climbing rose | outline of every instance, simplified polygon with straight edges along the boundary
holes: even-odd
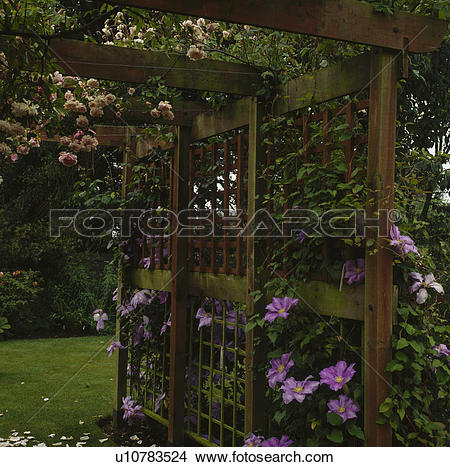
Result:
[[[200,60],[206,58],[207,54],[203,49],[203,47],[200,43],[196,45],[191,45],[186,55],[192,60]]]
[[[131,397],[132,396],[122,397],[123,406],[122,404],[123,415],[123,419],[127,421],[128,425],[132,425],[135,421],[144,420],[146,415],[142,412],[142,406],[137,404]]]
[[[256,447],[260,446],[262,441],[264,440],[263,436],[257,436],[253,433],[251,433],[249,437],[246,440],[244,444],[244,447]]]
[[[196,317],[199,321],[198,329],[199,331],[201,327],[207,326],[207,327],[211,326],[212,318],[212,314],[208,312],[207,313],[203,307],[199,308],[197,312]]]
[[[332,400],[327,403],[329,409],[328,413],[334,413],[342,417],[344,423],[348,419],[357,418],[356,412],[360,410],[357,404],[350,398],[345,395],[339,395],[338,400]]]
[[[87,84],[88,86],[92,88],[96,88],[99,87],[99,83],[96,79],[90,78],[92,79],[88,79]]]
[[[73,166],[78,163],[77,162],[77,156],[71,153],[67,152],[60,152],[60,156],[58,159],[63,165],[69,167]]]
[[[280,440],[279,438],[273,437],[267,440],[262,442],[261,446],[264,447],[287,447],[291,445],[294,441],[289,439],[287,435],[283,435]]]
[[[77,117],[76,122],[77,126],[81,128],[86,128],[89,126],[89,122],[86,116],[82,115],[81,115]]]
[[[166,112],[172,110],[172,105],[167,101],[160,101],[158,105],[158,110],[160,110],[162,112]]]
[[[113,340],[107,348],[108,356],[109,357],[111,357],[115,349],[124,349],[123,345],[119,342],[121,341],[115,341]]]
[[[108,320],[108,315],[101,310],[102,309],[98,309],[93,311],[93,320],[97,322],[96,329],[98,331],[104,328],[104,321]]]
[[[354,260],[349,260],[345,262],[345,278],[349,280],[347,281],[348,285],[357,284],[363,281],[365,276],[365,260],[359,257],[356,261],[356,264]]]
[[[336,366],[332,366],[324,369],[320,371],[320,378],[321,376],[320,384],[328,384],[332,390],[336,391],[341,389],[345,383],[351,380],[356,371],[353,368],[355,364],[353,363],[347,367],[347,363],[344,361],[339,361]]]
[[[294,398],[297,402],[302,403],[305,398],[307,394],[312,394],[318,388],[320,383],[317,381],[307,381],[312,378],[312,374],[305,379],[306,380],[300,381],[296,381],[293,377],[287,378],[281,388],[284,391],[283,396],[283,400],[285,404],[289,404]]]
[[[418,290],[419,290],[416,297],[416,302],[419,304],[423,304],[427,300],[428,296],[427,288],[432,288],[439,293],[444,293],[442,285],[436,282],[433,274],[431,273],[426,275],[425,278],[420,274],[416,272],[412,272],[408,275],[415,281],[409,288],[410,295]]]
[[[287,372],[294,366],[294,362],[290,359],[292,352],[281,355],[281,359],[273,359],[270,361],[271,367],[268,371],[267,375],[269,387],[274,388],[278,382],[283,382],[287,376]]]
[[[128,91],[128,93],[131,97],[135,92],[135,88],[129,88]]]
[[[270,304],[265,307],[268,311],[263,319],[272,323],[275,319],[279,317],[287,319],[289,315],[286,311],[289,311],[291,307],[298,304],[298,299],[293,299],[289,297],[279,298],[274,297],[271,304]]]
[[[399,230],[397,226],[392,225],[390,232],[391,240],[390,245],[394,247],[398,254],[405,255],[411,252],[414,253],[419,254],[416,246],[415,245],[413,240],[408,236],[401,235]]]

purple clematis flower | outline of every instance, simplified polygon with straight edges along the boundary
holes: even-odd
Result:
[[[144,420],[146,416],[142,411],[142,406],[137,404],[131,397],[132,396],[122,397],[123,406],[121,407],[124,412],[123,415],[123,419],[127,421],[128,425],[132,425],[135,421]]]
[[[160,304],[163,304],[168,300],[169,294],[167,291],[160,291],[157,296],[160,301]]]
[[[327,405],[329,409],[328,413],[334,413],[342,417],[344,423],[348,419],[357,418],[356,412],[360,410],[358,404],[350,398],[345,395],[339,395],[339,399],[329,401]]]
[[[449,357],[450,355],[450,351],[445,344],[440,344],[437,346],[433,347],[433,349],[437,351],[438,355],[438,357],[444,356]]]
[[[280,440],[279,438],[273,437],[267,440],[262,442],[261,446],[264,447],[287,447],[291,445],[294,441],[289,439],[287,435],[283,435]]]
[[[169,314],[168,320],[164,322],[163,321],[163,325],[161,329],[160,334],[161,335],[166,332],[167,328],[171,326],[171,314]]]
[[[152,336],[152,332],[148,329],[149,319],[146,315],[145,316],[144,314],[142,323],[136,328],[133,338],[133,347],[137,347],[136,346],[141,344],[142,340],[142,338],[145,340],[150,340]]]
[[[361,283],[364,279],[365,275],[365,260],[362,258],[358,258],[356,261],[356,264],[354,260],[349,260],[345,262],[345,278],[348,279],[347,283],[349,285]]]
[[[143,267],[145,269],[149,269],[151,265],[151,259],[148,257],[144,257],[139,261],[138,265]]]
[[[207,326],[207,327],[211,326],[212,318],[212,314],[208,312],[207,313],[203,307],[199,308],[197,312],[196,317],[199,321],[198,329],[199,331],[202,327]]]
[[[128,300],[121,305],[119,307],[117,311],[121,313],[121,316],[125,316],[135,309],[136,308],[132,306]]]
[[[263,436],[258,436],[253,433],[250,433],[250,435],[246,440],[243,446],[244,447],[256,447],[260,446],[264,438]]]
[[[118,297],[118,288],[116,288],[113,293],[112,299],[113,301],[117,301]]]
[[[142,289],[144,290],[137,291],[132,298],[130,303],[134,310],[137,306],[142,305],[147,305],[151,303],[154,298],[154,296],[152,292],[147,289]]]
[[[409,291],[411,294],[416,292],[418,290],[416,298],[416,302],[419,304],[423,304],[427,300],[428,296],[427,288],[432,288],[439,293],[444,293],[442,285],[436,282],[433,274],[431,273],[426,275],[425,278],[420,274],[416,272],[411,272],[409,275],[415,282],[409,287]]]
[[[165,392],[162,394],[156,399],[154,407],[154,412],[158,412],[161,407],[162,404],[166,396],[166,394]]]
[[[390,245],[394,247],[397,253],[403,256],[411,252],[419,255],[418,249],[415,245],[413,240],[408,236],[401,235],[399,230],[397,226],[393,225],[392,224],[390,232],[391,242],[390,240]]]
[[[116,341],[112,340],[109,346],[107,347],[108,357],[111,357],[115,349],[122,349],[126,348],[119,342],[121,341]]]
[[[307,234],[303,231],[305,230],[301,230],[297,237],[296,236],[296,240],[298,240],[300,244],[304,244],[303,243],[307,238]]]
[[[328,384],[332,390],[336,391],[341,389],[345,383],[351,380],[356,371],[353,368],[355,364],[353,363],[347,367],[347,363],[344,361],[339,361],[336,366],[332,366],[321,370],[320,373],[321,381],[320,379],[320,384]]]
[[[292,306],[298,305],[298,299],[293,299],[289,297],[279,298],[274,297],[271,304],[270,304],[265,307],[268,311],[264,317],[265,320],[272,323],[275,319],[279,317],[287,319],[289,315],[288,312]]]
[[[104,321],[108,320],[108,315],[101,310],[102,309],[98,309],[93,311],[93,318],[96,323],[97,321],[96,330],[98,331],[104,328]]]
[[[319,387],[320,383],[317,381],[307,381],[312,378],[312,374],[305,379],[306,380],[301,381],[297,381],[292,377],[285,380],[281,388],[284,391],[283,396],[283,400],[285,404],[289,404],[291,402],[295,399],[297,402],[302,403],[305,398],[307,394],[312,394]]]
[[[268,371],[267,375],[269,387],[274,388],[278,382],[282,382],[286,379],[287,373],[294,365],[294,361],[290,359],[292,352],[281,355],[280,359],[273,359],[270,361],[271,367]]]

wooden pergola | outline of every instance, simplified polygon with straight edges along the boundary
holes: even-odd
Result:
[[[370,192],[366,210],[368,218],[376,218],[379,210],[393,208],[397,84],[400,74],[407,75],[407,53],[430,52],[438,47],[447,31],[446,22],[401,12],[387,17],[374,11],[371,6],[352,0],[227,0],[110,0],[113,4],[165,11],[371,45],[374,50],[311,74],[290,80],[280,94],[277,113],[284,114],[364,90],[369,92],[369,111],[367,184]],[[264,109],[255,97],[260,80],[260,70],[245,65],[213,60],[191,61],[184,56],[55,39],[48,47],[68,75],[144,84],[150,76],[164,75],[168,87],[220,92],[244,96],[221,111],[213,112],[193,102],[174,103],[177,110],[173,124],[177,127],[177,140],[174,150],[174,169],[183,179],[189,180],[189,152],[191,143],[238,128],[248,127],[248,159],[247,214],[249,219],[261,207],[265,188],[259,175],[267,162],[260,129]],[[349,290],[344,294],[324,282],[316,281],[296,287],[296,291],[314,305],[317,313],[364,321],[364,421],[366,441],[369,446],[391,446],[390,426],[376,424],[378,408],[389,393],[389,375],[384,370],[391,357],[392,324],[396,305],[392,274],[392,256],[387,248],[379,248],[376,252],[366,251],[365,286]],[[171,291],[170,373],[168,426],[170,443],[181,446],[184,434],[184,377],[186,357],[186,314],[188,295],[192,294],[246,302],[248,313],[263,313],[266,303],[262,300],[254,302],[251,291],[264,289],[256,270],[263,260],[257,238],[246,238],[247,262],[244,275],[191,271],[188,262],[188,240],[172,236],[170,267],[165,270],[135,270],[132,275],[133,286]],[[254,372],[253,330],[246,335],[246,408],[245,431],[250,432],[263,425],[264,391],[258,390],[258,385],[264,384],[264,375]],[[126,155],[139,154],[140,150],[136,145],[136,129],[127,126],[113,127],[97,126],[97,136],[101,145],[124,146]],[[126,395],[127,351],[118,351],[116,365],[116,396],[114,410],[115,423],[119,422],[122,396]],[[173,182],[173,210],[177,212],[187,208],[189,199],[188,183],[178,183],[176,177]],[[134,107],[122,116],[128,126],[146,124],[143,109]],[[384,246],[387,241],[370,228],[368,238]],[[121,322],[117,318],[117,339],[122,335]],[[129,169],[124,170],[124,187],[129,177]]]

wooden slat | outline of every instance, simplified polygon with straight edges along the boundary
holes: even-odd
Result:
[[[164,80],[167,85],[175,88],[222,92],[243,95],[254,95],[260,81],[260,72],[247,65],[206,59],[197,61],[193,61],[183,55],[168,54],[163,52],[146,51],[122,47],[98,45],[69,39],[52,39],[49,45],[49,51],[54,55],[57,65],[61,66],[67,74],[83,77],[135,83],[145,83],[151,76],[164,76]]]
[[[264,374],[256,369],[264,365],[263,361],[265,352],[260,346],[255,353],[255,338],[260,338],[260,332],[255,328],[246,333],[245,384],[245,432],[249,433],[264,429],[265,415],[265,393],[262,389],[266,383]],[[262,172],[266,164],[266,154],[261,131],[261,127],[263,116],[263,105],[253,98],[250,103],[249,116],[248,180],[248,204],[247,211],[249,232],[256,226],[249,226],[256,212],[263,207],[264,195],[267,190],[262,176]],[[258,272],[258,267],[262,266],[267,253],[264,239],[256,238],[250,234],[247,238],[247,314],[250,316],[254,314],[264,315],[266,303],[264,288],[264,278]],[[263,295],[256,303],[251,293],[256,290],[262,291]]]
[[[123,424],[122,412],[121,408],[123,404],[122,399],[127,393],[127,374],[128,348],[123,349],[119,349],[114,354],[114,389],[113,412],[113,425],[116,429]],[[127,185],[131,181],[132,173],[131,169],[128,164],[130,158],[130,154],[134,152],[135,146],[135,132],[133,128],[129,127],[126,132],[126,145],[124,149],[124,155],[123,159],[124,163],[122,186],[122,197],[126,196]],[[116,312],[116,319],[115,340],[120,342],[127,348],[128,334],[126,329],[125,329],[119,312]],[[123,291],[127,286],[127,279],[124,275],[124,271],[121,264],[119,268],[118,293],[118,303],[121,303],[123,296]]]
[[[172,322],[170,336],[170,368],[169,373],[170,377],[169,390],[169,417],[168,440],[171,445],[183,446],[184,418],[185,369],[186,359],[186,338],[188,303],[188,287],[187,278],[188,268],[187,261],[188,255],[187,238],[177,236],[176,231],[172,238],[171,318]],[[190,133],[190,128],[179,127],[177,133],[177,144],[174,157],[174,171],[176,175],[173,180],[173,211],[177,213],[187,208],[189,196],[188,189],[188,181]]]
[[[405,12],[399,12],[393,15],[382,14],[375,11],[372,6],[356,0],[229,0],[154,0],[111,0],[110,3],[146,8],[237,23],[252,25],[328,38],[377,46],[400,50],[404,47],[404,39],[408,38],[409,52],[428,52],[437,48],[445,36],[447,28],[446,22],[435,18],[415,15]]]
[[[391,359],[393,275],[392,256],[386,238],[381,238],[374,229],[368,229],[366,238],[375,240],[376,250],[366,248],[365,279],[365,309],[364,318],[365,322],[364,345],[364,412],[366,441],[369,446],[391,446],[391,430],[389,424],[380,425],[376,423],[378,408],[390,392],[390,374],[384,371],[386,365]],[[367,219],[377,217],[379,209],[393,209],[394,172],[395,156],[395,133],[397,98],[398,63],[393,52],[380,50],[373,54],[371,74],[368,153],[367,181],[369,193],[366,210]]]

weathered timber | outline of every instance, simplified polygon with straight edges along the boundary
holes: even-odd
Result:
[[[125,328],[119,312],[116,312],[116,319],[115,340],[120,342],[124,345],[125,349],[118,349],[114,354],[114,389],[113,412],[113,425],[116,429],[123,424],[122,412],[121,408],[123,404],[122,399],[127,395],[127,373],[128,351],[127,349],[128,333]],[[126,193],[127,187],[131,179],[132,173],[129,163],[131,153],[135,152],[135,133],[134,128],[128,127],[126,133],[126,142],[123,154],[124,167],[123,170],[122,197],[125,197]],[[121,303],[123,294],[122,291],[126,286],[126,279],[122,264],[119,268],[118,293],[118,303]]]
[[[57,64],[63,68],[65,73],[76,76],[134,83],[145,83],[151,76],[164,76],[165,83],[170,87],[204,91],[211,91],[242,95],[254,95],[257,90],[260,79],[260,72],[252,67],[242,64],[205,59],[197,61],[193,61],[181,54],[169,54],[162,52],[146,51],[122,47],[100,45],[67,39],[55,39],[50,41],[49,50],[53,55]]]
[[[370,5],[355,0],[188,0],[111,0],[111,3],[164,11],[237,23],[246,24],[334,39],[400,50],[404,48],[404,38],[408,39],[410,52],[429,52],[437,48],[443,40],[447,30],[446,22],[432,17],[426,17],[404,12],[398,12],[392,15],[379,13]]]
[[[172,244],[171,291],[171,322],[170,340],[169,401],[169,414],[168,439],[170,444],[174,445],[183,446],[184,428],[185,367],[186,361],[186,338],[188,303],[188,288],[187,278],[188,266],[187,259],[188,255],[187,238],[178,236],[176,230],[171,239]],[[173,197],[173,209],[176,214],[188,207],[189,194],[187,181],[189,173],[189,150],[191,130],[186,127],[178,127],[177,136],[177,143],[174,158]]]
[[[265,375],[261,370],[265,353],[262,347],[258,348],[258,352],[255,351],[255,338],[261,338],[261,333],[259,329],[255,328],[246,333],[245,384],[245,432],[249,433],[264,429],[266,400],[263,388],[265,383]],[[248,162],[248,204],[247,211],[248,219],[253,219],[256,212],[263,207],[264,195],[266,191],[265,181],[262,177],[263,171],[266,165],[266,152],[261,131],[263,116],[263,105],[253,98],[249,106],[249,139]],[[267,302],[265,297],[263,276],[257,269],[262,266],[267,253],[267,245],[265,239],[249,235],[247,239],[247,312],[249,316],[256,314],[263,316]],[[263,291],[263,296],[256,302],[252,294],[255,290]]]
[[[366,441],[369,446],[391,446],[391,429],[389,424],[380,425],[376,423],[379,407],[390,392],[390,374],[384,370],[387,364],[391,359],[393,276],[392,256],[387,239],[373,229],[368,229],[366,238],[375,240],[376,250],[366,248],[365,271],[364,352],[364,421]],[[370,105],[369,122],[367,182],[369,193],[366,209],[367,218],[379,217],[380,210],[393,210],[395,150],[395,134],[397,99],[398,59],[392,51],[381,50],[374,52],[371,67]]]

